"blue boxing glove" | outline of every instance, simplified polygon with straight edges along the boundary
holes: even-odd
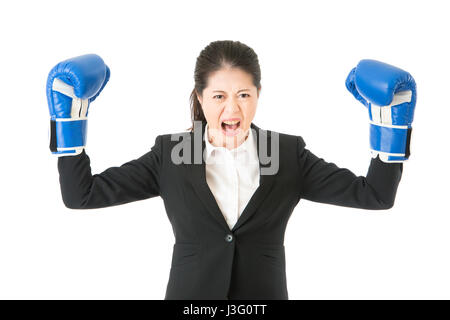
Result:
[[[406,161],[410,155],[410,144],[412,128],[411,126],[413,119],[416,100],[416,85],[412,76],[407,72],[396,67],[374,60],[361,60],[355,69],[353,67],[346,80],[346,87],[353,95],[358,100],[368,108],[370,121],[370,146],[373,159],[378,155],[381,161],[389,163],[394,162],[400,163]]]
[[[86,145],[87,125],[87,117],[89,105],[100,93],[108,81],[110,76],[110,71],[108,67],[98,55],[92,54],[88,54],[66,60],[59,63],[49,72],[47,83],[47,98],[50,115],[50,149],[52,153],[58,156],[71,156],[80,154]]]

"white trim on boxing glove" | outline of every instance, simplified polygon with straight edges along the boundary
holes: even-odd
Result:
[[[408,126],[406,125],[399,125],[385,124],[377,123],[373,121],[370,121],[369,119],[369,123],[375,125],[383,127],[393,128],[402,129],[408,129]]]
[[[391,107],[394,106],[411,101],[412,97],[412,93],[411,89],[406,91],[402,91],[395,94],[391,103],[391,104],[384,106],[380,106],[370,103],[371,118],[374,124],[387,126],[388,125],[392,125],[392,120],[391,116],[392,114]]]
[[[83,145],[82,147],[64,148],[58,148],[58,152],[55,152],[51,154],[58,156],[56,157],[72,156],[76,156],[82,153],[82,152],[85,148]],[[64,151],[72,151],[70,152],[64,153]]]
[[[52,90],[60,93],[72,98],[71,115],[71,120],[76,120],[82,118],[86,118],[89,104],[89,99],[81,99],[77,97],[74,93],[74,88],[68,84],[57,78],[54,78],[52,86]]]
[[[368,121],[372,125],[389,128],[397,129],[408,130],[408,125],[398,125],[392,124],[392,109],[391,107],[410,102],[412,98],[412,90],[405,90],[407,91],[402,91],[395,94],[392,101],[389,105],[384,106],[380,106],[370,103],[369,107],[371,120]],[[404,157],[406,154],[391,153],[370,149],[371,154],[372,158],[376,158],[378,154],[380,159],[384,162],[391,163],[402,163],[407,159],[397,160],[400,157]]]

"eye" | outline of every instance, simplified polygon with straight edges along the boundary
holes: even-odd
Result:
[[[246,93],[242,93],[241,96],[243,95],[247,95],[249,98],[250,95]]]
[[[219,98],[215,98],[218,97],[223,97],[223,95],[216,95],[212,98],[215,99],[221,99]]]

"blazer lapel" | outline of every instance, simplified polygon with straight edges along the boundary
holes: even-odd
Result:
[[[206,173],[205,162],[203,158],[205,147],[203,136],[206,124],[206,121],[202,121],[202,126],[194,127],[194,132],[190,133],[191,159],[191,164],[183,163],[188,173],[189,180],[201,201],[206,207],[208,211],[218,223],[228,230],[230,229],[216,201],[214,196],[209,187],[206,180]],[[262,168],[270,166],[270,163],[266,164],[263,163],[260,155],[260,143],[267,143],[267,153],[271,155],[271,134],[252,123],[250,127],[256,130],[256,140],[260,170],[260,176],[259,185],[231,231],[234,231],[240,227],[256,212],[262,201],[266,198],[274,183],[275,175],[261,175]],[[202,148],[201,149],[201,160],[199,154],[194,155],[195,151],[194,144],[195,140],[200,141],[199,137],[201,137]]]

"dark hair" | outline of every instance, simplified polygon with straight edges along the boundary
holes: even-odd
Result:
[[[195,86],[190,96],[191,113],[192,127],[187,130],[193,131],[194,121],[198,120],[202,121],[206,121],[201,105],[197,97],[197,92],[200,96],[207,85],[208,78],[210,74],[226,66],[239,68],[248,73],[252,76],[254,85],[260,90],[261,72],[257,55],[252,48],[238,41],[224,40],[222,41],[216,41],[212,42],[202,50],[196,61],[194,76]]]

